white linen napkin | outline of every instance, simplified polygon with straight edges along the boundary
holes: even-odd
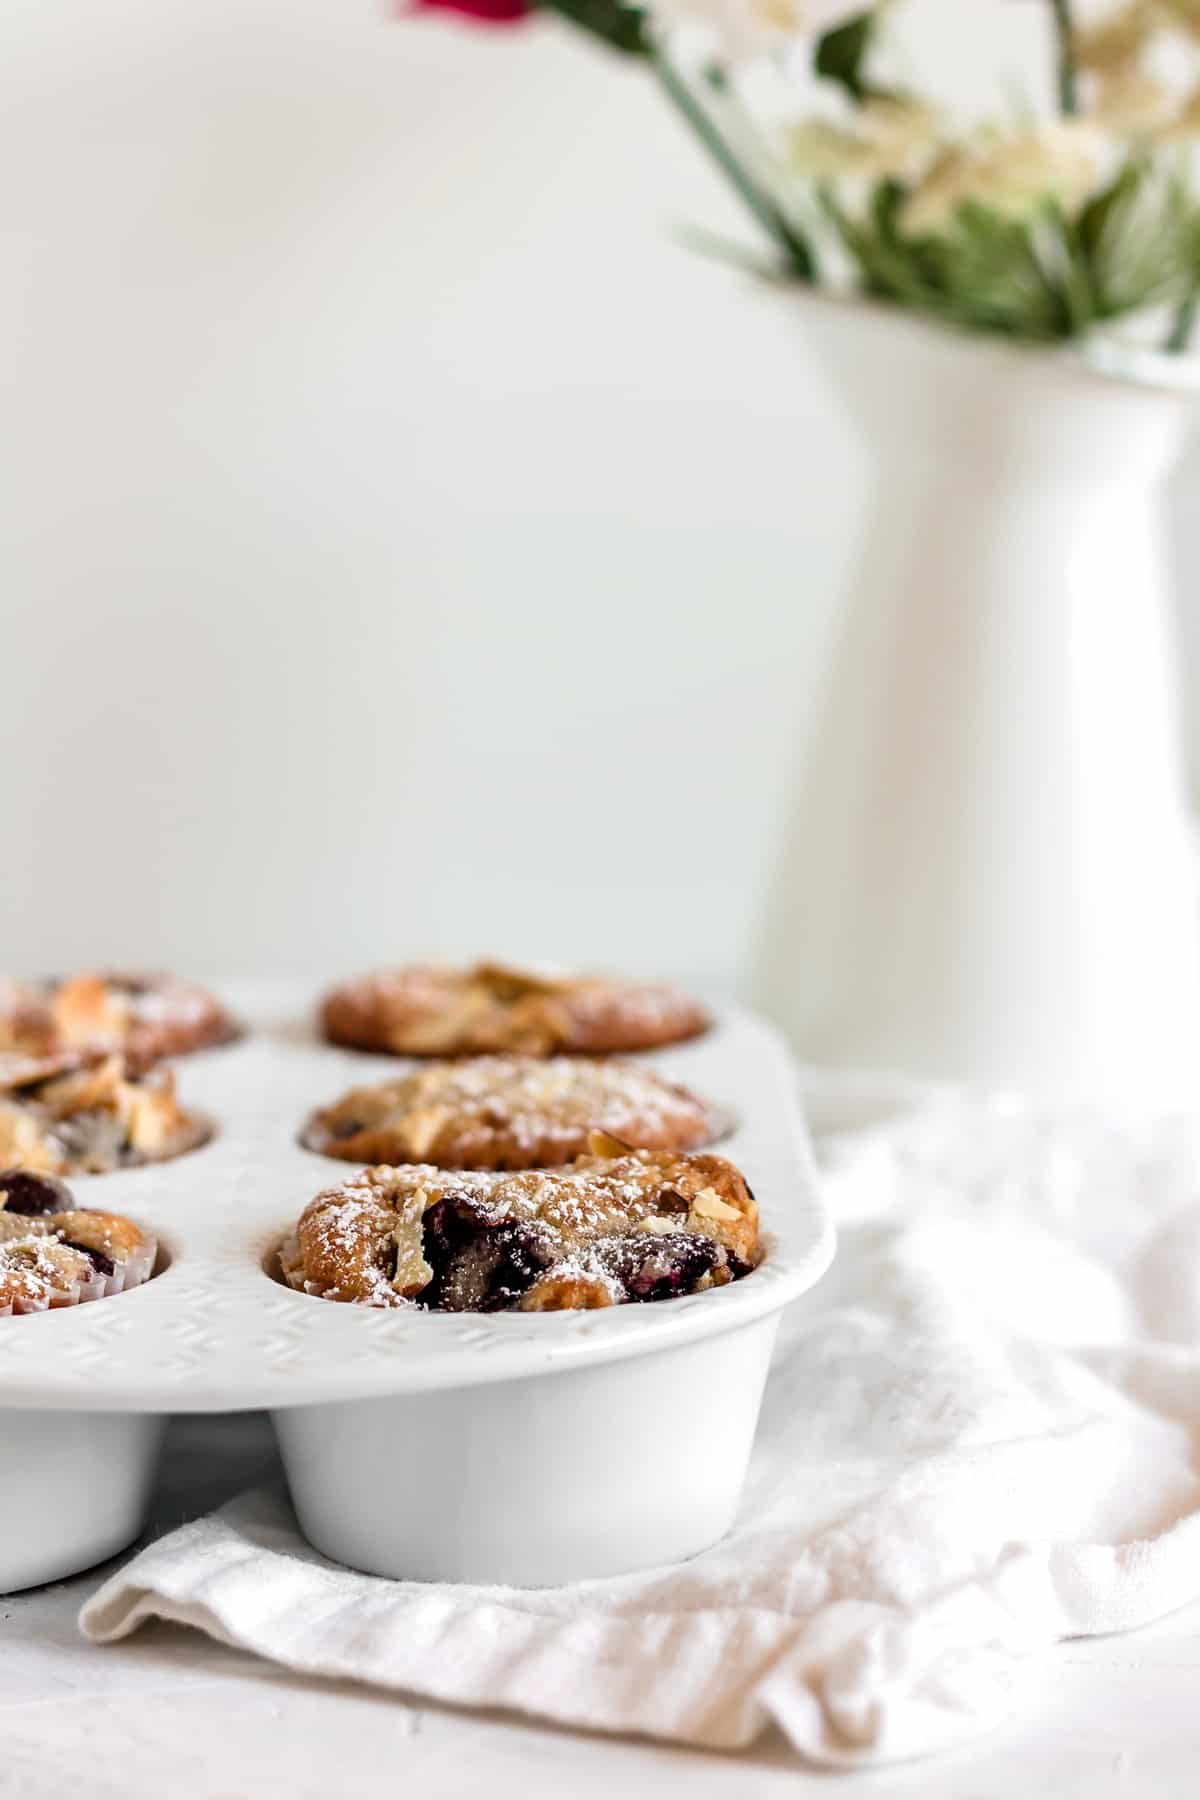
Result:
[[[154,1616],[181,1622],[299,1671],[352,1678],[463,1706],[507,1707],[564,1724],[737,1749],[774,1719],[804,1756],[821,1764],[866,1764],[934,1752],[995,1723],[1055,1639],[1134,1628],[1200,1595],[1200,1484],[1192,1448],[1200,1427],[1200,1156],[1190,1120],[1127,1123],[944,1095],[888,1111],[862,1083],[812,1091],[819,1110],[839,1128],[826,1147],[830,1192],[842,1235],[834,1271],[786,1318],[740,1519],[731,1536],[685,1565],[547,1592],[395,1583],[338,1569],[303,1544],[282,1491],[261,1487],[142,1550],[83,1607],[81,1627],[97,1643],[120,1639]]]

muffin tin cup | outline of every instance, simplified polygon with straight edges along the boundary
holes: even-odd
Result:
[[[706,1341],[589,1368],[464,1389],[280,1411],[274,1421],[299,1522],[307,1539],[327,1557],[368,1573],[415,1580],[539,1587],[624,1573],[690,1557],[720,1538],[732,1523],[742,1489],[778,1321],[777,1314]]]
[[[726,1014],[706,1037],[649,1056],[652,1066],[734,1112],[738,1126],[721,1149],[746,1172],[764,1220],[764,1260],[748,1277],[713,1291],[656,1303],[552,1314],[450,1314],[338,1304],[288,1289],[278,1277],[277,1248],[311,1196],[349,1173],[296,1143],[302,1121],[353,1083],[386,1078],[405,1064],[322,1045],[300,1020],[306,995],[258,984],[230,996],[255,1028],[235,1047],[188,1058],[179,1071],[181,1095],[216,1119],[219,1132],[204,1148],[177,1161],[74,1182],[77,1202],[129,1215],[162,1243],[162,1273],[113,1300],[0,1321],[0,1434],[5,1450],[0,1492],[10,1493],[9,1468],[22,1471],[21,1524],[40,1516],[39,1492],[103,1492],[97,1464],[127,1503],[120,1525],[102,1539],[74,1538],[63,1565],[111,1554],[120,1535],[133,1536],[157,1414],[266,1408],[273,1413],[301,1526],[321,1551],[352,1566],[398,1576],[543,1585],[638,1568],[691,1555],[728,1528],[742,1483],[779,1312],[815,1283],[833,1256],[833,1239],[794,1102],[791,1063],[773,1030],[746,1014]],[[0,1588],[48,1580],[46,1546],[21,1531]],[[77,1428],[83,1412],[95,1421],[95,1442]],[[9,1451],[28,1432],[33,1455]]]
[[[164,1420],[150,1413],[6,1411],[0,1412],[0,1493],[7,1530],[0,1540],[0,1595],[65,1578],[121,1552],[140,1534],[157,1466]]]

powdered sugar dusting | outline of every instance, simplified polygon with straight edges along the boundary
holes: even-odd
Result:
[[[119,1051],[142,1069],[166,1056],[184,1053],[228,1040],[235,1032],[234,1024],[214,998],[203,989],[170,976],[86,973],[63,980],[21,983],[0,977],[0,1052],[33,1060],[65,1056],[86,1062]]]
[[[117,1215],[88,1210],[32,1216],[9,1213],[4,1207],[4,1194],[0,1188],[0,1315],[42,1310],[49,1305],[62,1305],[105,1296],[146,1279],[153,1265],[155,1245],[129,1221]],[[100,1264],[88,1251],[99,1252]]]
[[[583,974],[553,973],[484,961],[461,969],[419,965],[367,975],[329,994],[321,1014],[331,1040],[401,1054],[444,1056],[476,1052],[515,1051],[542,1056],[561,1050],[601,1053],[649,1047],[691,1037],[707,1029],[710,1020],[702,1006],[667,985]]]
[[[179,1155],[203,1142],[209,1132],[205,1122],[185,1112],[177,1102],[173,1075],[160,1070],[141,1077],[130,1076],[120,1055],[100,1063],[50,1078],[30,1081],[0,1094],[0,1168],[17,1168],[58,1175],[82,1171],[100,1173]]]
[[[430,1165],[372,1168],[311,1201],[281,1255],[285,1276],[292,1285],[331,1298],[389,1307],[403,1298],[432,1293],[433,1304],[459,1311],[508,1304],[599,1305],[630,1297],[658,1297],[620,1291],[622,1272],[680,1259],[679,1240],[711,1246],[704,1259],[693,1256],[696,1283],[728,1278],[753,1263],[757,1241],[757,1209],[737,1170],[721,1157],[643,1151],[614,1158],[587,1156],[566,1168],[512,1173],[440,1170]],[[712,1198],[721,1200],[721,1213],[713,1216]]]
[[[627,1062],[571,1057],[539,1058],[497,1055],[433,1064],[396,1080],[351,1091],[334,1105],[315,1114],[303,1135],[311,1148],[349,1160],[400,1162],[430,1160],[442,1167],[519,1168],[567,1163],[586,1150],[589,1131],[597,1128],[636,1147],[690,1149],[714,1137],[723,1123],[713,1107],[649,1069]]]

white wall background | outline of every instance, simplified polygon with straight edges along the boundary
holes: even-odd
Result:
[[[677,224],[741,225],[714,180],[642,78],[552,28],[510,36],[388,20],[377,0],[8,0],[0,13],[0,694],[0,964],[29,969],[100,960],[164,961],[195,969],[296,970],[410,953],[477,949],[726,974],[743,960],[794,745],[818,673],[865,484],[788,305],[679,247]],[[1193,483],[1180,489],[1177,521],[1185,588],[1200,567]]]

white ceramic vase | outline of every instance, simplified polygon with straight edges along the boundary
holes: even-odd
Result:
[[[770,899],[756,984],[760,1001],[784,1024],[802,1055],[820,1063],[1024,1089],[1040,1095],[1163,1104],[1194,1097],[1200,1075],[1200,950],[1190,821],[1186,810],[1159,506],[1160,488],[1188,430],[1196,377],[1180,359],[1148,354],[1102,370],[1072,353],[1025,350],[937,330],[898,312],[816,299],[802,303],[821,363],[874,457],[875,483],[842,635],[806,754]]]

